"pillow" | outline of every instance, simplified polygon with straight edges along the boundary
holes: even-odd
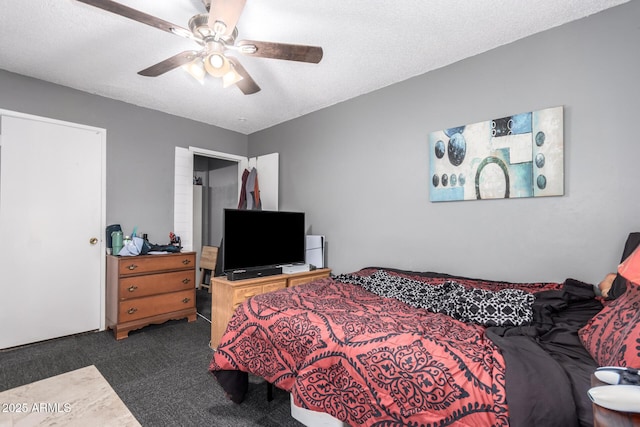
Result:
[[[476,288],[467,289],[460,283],[453,281],[447,281],[441,284],[432,284],[397,275],[390,274],[383,270],[379,270],[369,276],[362,276],[351,274],[343,274],[336,277],[337,281],[359,285],[368,291],[383,297],[397,299],[411,306],[425,309],[435,313],[444,313],[460,321],[468,323],[474,323],[486,326],[517,326],[530,324],[533,318],[532,305],[535,299],[534,295],[519,289],[506,288],[499,291],[494,291]]]
[[[626,292],[608,305],[596,315],[582,328],[578,332],[581,342],[597,363],[601,366],[621,366],[635,368],[640,368],[640,285],[626,280]]]

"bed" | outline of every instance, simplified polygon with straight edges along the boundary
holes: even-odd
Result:
[[[291,393],[292,402],[299,408],[325,413],[352,426],[505,426],[509,425],[588,426],[593,424],[592,406],[587,396],[591,375],[598,365],[640,366],[639,350],[628,343],[640,334],[640,291],[635,284],[623,278],[611,294],[620,293],[614,301],[596,295],[595,286],[569,278],[561,283],[510,283],[467,278],[435,273],[373,267],[253,297],[237,308],[213,357],[209,368],[232,401],[241,403],[248,388],[248,374],[256,375]],[[626,312],[625,323],[621,326],[620,319]]]

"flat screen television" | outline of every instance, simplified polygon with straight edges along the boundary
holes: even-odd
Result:
[[[305,262],[305,216],[303,212],[266,211],[252,210],[225,209],[223,219],[223,234],[222,247],[223,269],[225,273],[236,270],[264,268]]]

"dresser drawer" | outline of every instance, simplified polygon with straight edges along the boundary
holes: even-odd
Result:
[[[289,283],[288,286],[290,287],[297,286],[311,282],[318,279],[327,277],[330,275],[326,272],[322,272],[317,274],[312,274],[306,275],[302,277],[297,277],[289,279]]]
[[[183,290],[187,290],[195,287],[195,272],[192,270],[185,270],[168,273],[148,274],[148,275],[124,277],[120,280],[119,287],[119,299],[122,300]]]
[[[279,280],[279,281],[268,283],[269,284],[251,286],[233,290],[232,305],[234,309],[241,303],[247,299],[254,296],[270,292],[281,289],[285,289],[287,284],[286,280]]]
[[[262,285],[258,285],[252,286],[236,289],[233,290],[232,303],[234,307],[241,303],[245,300],[253,296],[258,295],[262,293]]]
[[[140,274],[164,271],[191,268],[195,266],[195,253],[185,253],[187,254],[168,256],[170,255],[158,255],[127,257],[123,257],[119,259],[119,275],[123,276],[136,274]]]
[[[287,287],[287,283],[286,280],[283,280],[275,283],[271,283],[263,285],[262,293],[266,293],[274,291],[281,289],[285,289]]]
[[[195,289],[182,291],[122,301],[119,304],[119,322],[126,322],[156,315],[163,314],[195,307]]]

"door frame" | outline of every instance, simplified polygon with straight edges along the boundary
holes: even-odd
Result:
[[[106,245],[105,237],[106,221],[106,129],[76,123],[67,121],[49,118],[36,115],[23,113],[4,109],[0,109],[0,116],[4,116],[32,120],[59,125],[73,127],[95,132],[100,135],[101,155],[101,172],[100,177],[101,183],[100,187],[101,196],[100,198],[101,204],[99,225],[98,236],[100,247],[99,253],[103,255],[100,258],[99,287],[100,285],[99,322],[99,330],[103,332],[106,328]],[[0,150],[2,146],[2,133],[0,128]]]

